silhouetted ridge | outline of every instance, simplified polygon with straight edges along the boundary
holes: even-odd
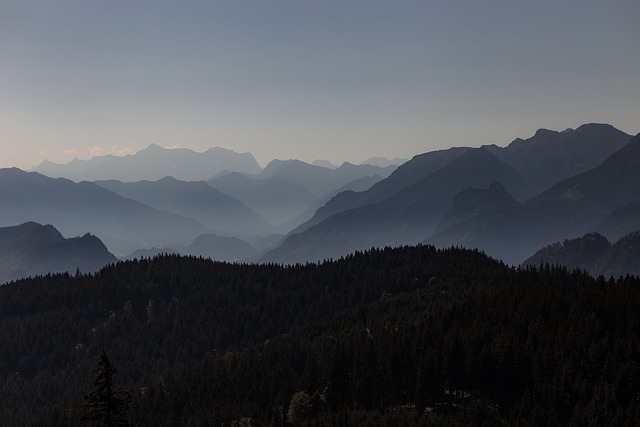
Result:
[[[41,225],[34,222],[29,222],[21,225],[8,227],[0,227],[0,250],[2,254],[0,261],[0,284],[8,281],[30,276],[64,272],[74,273],[78,269],[85,273],[95,272],[106,264],[117,261],[98,238],[88,233],[81,237],[65,239],[60,232],[51,225]]]
[[[606,238],[596,233],[590,233],[576,239],[566,240],[562,243],[556,243],[541,249],[523,263],[525,265],[533,265],[554,264],[563,265],[569,268],[576,268],[586,271],[595,276],[601,275],[618,277],[630,274],[640,276],[640,230],[628,234],[613,244],[610,244]]]

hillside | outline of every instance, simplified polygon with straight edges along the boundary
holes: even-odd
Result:
[[[98,238],[89,234],[79,237],[66,239],[51,225],[41,225],[33,222],[29,222],[21,225],[8,227],[0,227],[0,251],[3,255],[0,259],[0,284],[13,280],[31,276],[68,272],[74,274],[78,270],[84,273],[93,273],[107,264],[116,262],[116,257],[112,255]]]
[[[524,261],[523,265],[533,265],[554,264],[563,265],[571,269],[576,268],[587,271],[594,276],[603,275],[607,277],[618,277],[630,274],[640,276],[640,232],[636,231],[629,234],[612,244],[604,237],[596,233],[591,233],[576,239],[568,239],[561,243],[557,243],[545,247],[536,252],[533,256]]]
[[[638,337],[630,328],[639,322],[640,284],[636,278],[607,282],[561,268],[512,269],[475,251],[421,246],[369,251],[319,265],[309,264],[290,267],[217,263],[198,258],[170,256],[126,262],[107,267],[94,276],[63,275],[28,280],[0,287],[0,340],[11,345],[0,346],[0,423],[4,425],[77,425],[83,396],[91,387],[92,370],[103,347],[118,371],[115,384],[135,396],[134,420],[143,425],[228,425],[243,418],[254,425],[281,425],[291,411],[306,425],[465,425],[483,420],[484,425],[542,426],[551,416],[557,425],[598,423],[637,424],[638,376],[634,360],[640,357]],[[558,389],[563,399],[548,391]]]

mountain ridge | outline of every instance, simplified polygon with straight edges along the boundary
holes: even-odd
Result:
[[[66,235],[78,235],[89,231],[97,236],[115,253],[128,253],[145,245],[162,247],[178,243],[187,243],[197,236],[210,231],[207,227],[193,219],[156,209],[136,201],[122,197],[92,182],[82,181],[77,183],[65,178],[50,178],[36,172],[27,172],[15,168],[11,169],[0,169],[0,194],[9,194],[15,196],[13,200],[20,200],[18,204],[5,201],[0,209],[0,225],[8,225],[30,221],[41,223],[56,224],[56,228]]]
[[[229,170],[253,174],[259,173],[261,168],[251,153],[240,153],[219,147],[212,147],[201,153],[186,148],[167,149],[151,143],[149,146],[135,153],[124,156],[107,155],[94,157],[88,160],[82,160],[77,158],[66,164],[59,164],[46,161],[35,167],[33,171],[52,177],[64,177],[75,181],[116,180],[131,182],[146,180],[158,180],[166,176],[172,176],[177,179],[189,181],[206,180],[222,170]]]
[[[67,239],[51,224],[43,225],[34,222],[27,222],[16,226],[0,227],[0,249],[3,255],[0,261],[0,284],[27,277],[52,273],[68,273],[73,274],[78,270],[84,273],[92,273],[97,271],[105,265],[118,261],[116,257],[109,252],[104,244],[96,237],[88,233],[81,236]]]

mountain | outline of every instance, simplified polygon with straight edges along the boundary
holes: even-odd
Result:
[[[436,234],[464,221],[474,217],[512,208],[520,205],[504,188],[500,182],[496,181],[491,184],[485,189],[470,188],[454,195],[451,207],[440,221],[433,233]]]
[[[298,160],[272,160],[257,177],[262,178],[280,178],[303,187],[316,197],[320,197],[345,185],[350,182],[364,177],[377,175],[384,178],[390,175],[397,168],[393,166],[381,167],[369,165],[354,165],[347,162],[334,169],[318,166],[308,164]]]
[[[262,261],[294,262],[315,261],[338,256],[354,250],[378,246],[410,244],[419,242],[434,230],[438,222],[451,206],[453,196],[461,191],[474,186],[491,184],[496,181],[503,183],[507,190],[517,198],[524,198],[531,193],[523,179],[507,165],[483,148],[464,150],[459,157],[438,169],[420,181],[403,189],[392,196],[378,203],[346,210],[330,216],[300,233],[292,234],[283,242],[281,246],[266,253]],[[382,183],[392,179],[395,173],[386,180],[381,181],[365,193],[371,192],[378,186],[389,188],[393,185]],[[411,171],[413,160],[402,166]]]
[[[524,205],[487,215],[481,215],[455,225],[446,230],[428,238],[426,242],[442,247],[457,245],[468,247],[479,248],[510,263],[519,264],[538,248],[569,238],[574,238],[597,229],[609,218],[615,220],[614,213],[618,209],[640,200],[640,188],[637,184],[640,180],[640,135],[635,137],[621,149],[610,156],[600,165],[588,171],[557,183],[542,193],[528,200]],[[627,233],[633,229],[624,229],[624,225],[616,229],[616,233],[621,234]],[[612,230],[614,225],[611,221],[606,225]]]
[[[323,167],[331,169],[334,169],[338,167],[338,165],[334,164],[328,160],[324,159],[318,159],[314,161],[313,160],[312,165],[317,166]]]
[[[577,268],[588,272],[594,276],[603,275],[607,277],[617,277],[629,274],[640,276],[640,231],[634,231],[612,244],[603,236],[597,233],[590,233],[576,239],[566,240],[562,243],[556,243],[541,249],[522,263],[526,265],[531,265],[535,266],[547,264],[554,264],[563,265],[570,269]]]
[[[558,183],[539,195],[531,199],[528,203],[533,206],[553,205],[558,206],[574,206],[582,208],[609,212],[624,205],[640,200],[640,186],[636,184],[640,181],[640,134],[628,141],[625,146],[608,157],[602,164],[591,170]]]
[[[131,155],[123,156],[108,155],[95,157],[89,160],[75,159],[67,164],[57,164],[46,161],[36,167],[35,171],[51,177],[63,177],[76,181],[116,180],[127,181],[158,180],[167,176],[171,176],[177,179],[188,181],[206,180],[224,170],[253,174],[259,173],[261,169],[254,157],[249,153],[239,153],[219,147],[211,148],[204,152],[200,153],[187,149],[166,149],[152,143],[149,147]]]
[[[324,202],[338,190],[345,188],[363,188],[358,184],[351,184],[363,179],[360,184],[368,182],[369,178],[386,177],[395,170],[394,166],[383,168],[367,165],[353,165],[347,162],[335,169],[311,165],[297,160],[273,160],[258,176],[249,176],[237,173],[220,174],[208,181],[211,186],[238,199],[262,215],[270,222],[281,226],[281,231],[287,232],[309,216],[308,211],[317,207],[320,202]]]
[[[117,260],[97,237],[88,234],[78,237],[67,239],[51,225],[41,225],[34,222],[28,222],[18,226],[0,227],[0,251],[2,255],[0,259],[0,284],[24,277],[67,272],[73,274],[79,269],[83,273],[93,273],[109,263],[113,263]]]
[[[99,237],[111,251],[117,254],[129,253],[137,248],[154,246],[161,247],[188,243],[197,236],[210,231],[207,227],[193,219],[162,211],[133,200],[122,197],[94,183],[84,181],[79,183],[62,178],[50,178],[35,172],[25,172],[19,169],[0,169],[0,195],[3,199],[0,211],[0,225],[10,225],[31,221],[48,224],[53,224],[65,235],[79,235],[89,231]]]
[[[613,244],[608,252],[597,262],[596,267],[597,271],[606,276],[611,277],[617,277],[624,276],[628,274],[638,276],[640,276],[640,231],[635,231],[625,236]]]
[[[197,237],[186,249],[184,254],[199,256],[215,260],[236,261],[255,255],[256,251],[251,245],[238,238],[217,236],[213,234],[204,234]]]
[[[537,191],[542,191],[554,184],[570,177],[587,171],[601,164],[605,159],[628,143],[632,136],[620,131],[608,124],[585,124],[574,130],[570,129],[560,132],[544,129],[538,130],[533,137],[525,140],[518,138],[504,148],[493,145],[484,147],[509,165],[526,179],[530,186]]]
[[[97,184],[117,194],[140,202],[152,207],[195,219],[202,223],[212,230],[216,230],[227,235],[241,236],[266,235],[272,231],[272,226],[264,218],[240,201],[219,191],[202,181],[180,181],[170,176],[157,181],[143,181],[132,183],[124,183],[120,181],[96,181]]]
[[[597,233],[589,233],[581,237],[574,239],[565,239],[562,243],[558,242],[547,246],[539,250],[529,258],[522,263],[526,265],[538,266],[546,264],[555,265],[563,265],[570,269],[579,269],[593,273],[595,267],[599,260],[603,258],[611,248],[610,242],[603,236]]]
[[[291,220],[304,213],[313,203],[317,198],[302,186],[277,177],[270,177],[261,179],[244,175],[239,173],[220,174],[207,182],[210,186],[241,201],[262,216],[271,223],[278,225]]]
[[[316,214],[319,209],[322,209],[325,204],[341,193],[348,193],[365,191],[370,188],[378,182],[382,180],[382,177],[376,175],[374,176],[368,176],[354,180],[337,189],[332,191],[317,199],[314,202],[305,212],[293,219],[281,225],[281,231],[287,233],[298,233],[312,225],[310,221]]]
[[[631,230],[640,230],[640,200],[620,207],[611,212],[604,218],[600,224],[595,227],[595,230],[601,233],[609,239],[613,241],[619,239]]]
[[[388,159],[384,157],[372,157],[360,163],[362,165],[370,165],[382,167],[395,166],[399,166],[408,161],[408,159],[404,158],[398,158]]]
[[[398,192],[419,182],[464,154],[469,148],[452,148],[447,150],[436,151],[418,155],[400,166],[390,175],[365,191],[343,191],[335,196],[315,212],[314,216],[294,230],[295,233],[300,233],[335,214],[363,206],[376,204],[385,200]]]

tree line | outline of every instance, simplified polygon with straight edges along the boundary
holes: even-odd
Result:
[[[233,264],[171,255],[112,264],[94,275],[54,275],[15,282],[0,288],[0,425],[78,425],[96,364],[103,347],[118,370],[119,387],[133,397],[132,421],[142,425],[493,425],[638,425],[640,421],[639,351],[640,295],[639,280],[633,276],[607,280],[557,266],[511,268],[476,251],[419,246],[368,250],[323,263],[290,266]]]

